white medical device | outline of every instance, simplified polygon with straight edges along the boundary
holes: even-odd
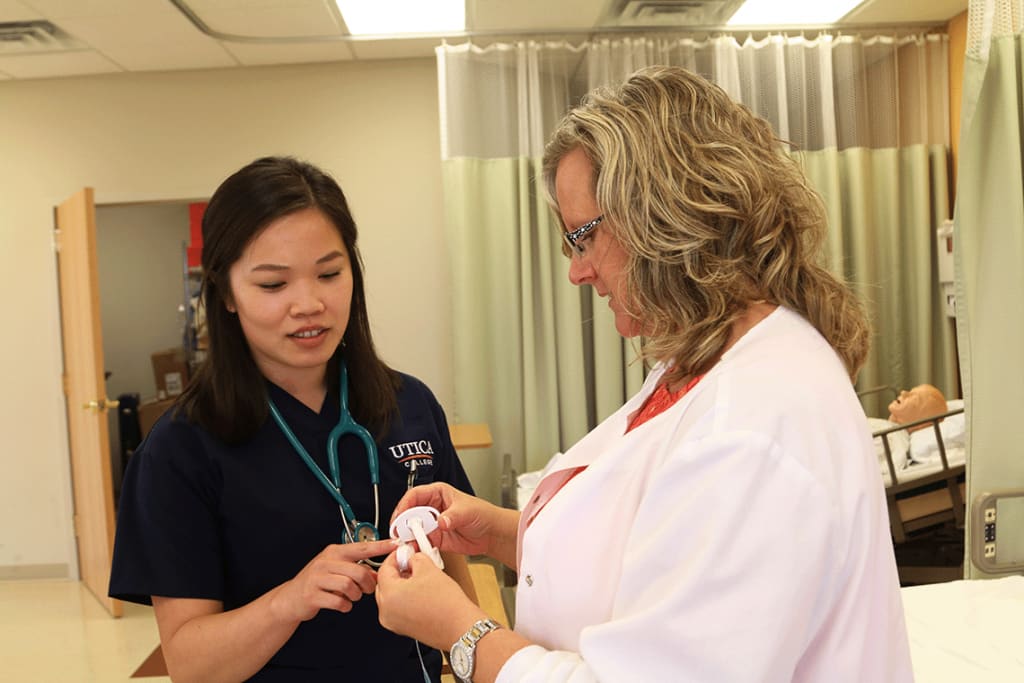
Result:
[[[439,569],[444,569],[444,564],[438,549],[431,546],[427,535],[438,528],[438,520],[440,513],[435,508],[428,506],[418,506],[409,509],[400,514],[391,525],[389,530],[391,538],[401,541],[403,545],[399,546],[396,557],[400,570],[404,572],[408,570],[409,563],[414,552],[411,542],[415,540],[421,552],[427,554]]]

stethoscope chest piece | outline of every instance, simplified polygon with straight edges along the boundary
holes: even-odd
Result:
[[[379,533],[375,526],[367,522],[359,522],[355,524],[354,533],[355,542],[370,542],[380,540]]]

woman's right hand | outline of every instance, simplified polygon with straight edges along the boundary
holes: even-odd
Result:
[[[271,603],[271,610],[284,620],[306,621],[316,615],[320,609],[331,609],[343,612],[350,611],[354,603],[367,594],[372,594],[376,587],[376,571],[359,561],[366,559],[389,554],[396,548],[391,540],[378,541],[329,545],[315,557],[292,579],[279,586],[274,592]]]
[[[439,510],[438,529],[429,535],[432,543],[442,551],[467,555],[490,554],[495,535],[500,535],[499,524],[502,510],[493,504],[465,493],[445,483],[438,482],[411,488],[397,504],[392,517],[392,521],[402,512],[415,506],[428,506]]]

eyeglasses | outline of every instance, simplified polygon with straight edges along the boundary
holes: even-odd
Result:
[[[580,256],[584,255],[586,250],[584,237],[589,233],[603,221],[603,214],[571,231],[567,232],[563,232],[563,237],[571,252]]]

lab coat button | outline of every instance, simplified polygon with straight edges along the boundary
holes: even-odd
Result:
[[[527,574],[524,578],[525,581],[528,586],[532,586],[533,582],[532,575]]]

